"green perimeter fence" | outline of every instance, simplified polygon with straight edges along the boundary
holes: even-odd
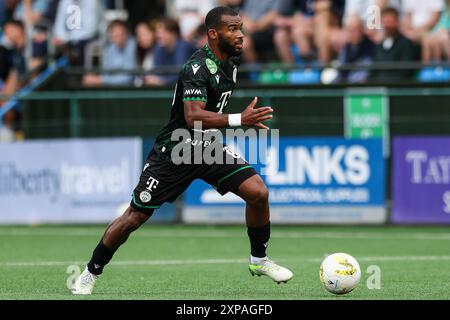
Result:
[[[26,139],[47,138],[132,136],[152,137],[156,135],[168,119],[174,92],[166,89],[159,90],[151,89],[122,90],[118,88],[103,88],[98,90],[44,91],[34,92],[22,98],[22,125]],[[281,136],[344,136],[344,99],[353,88],[315,88],[272,87],[270,88],[249,88],[235,90],[226,112],[233,113],[242,111],[250,102],[254,96],[259,96],[259,106],[270,105],[275,109],[273,120],[269,122],[270,127],[280,129]],[[389,98],[389,127],[390,135],[450,135],[450,87],[382,88]],[[381,88],[357,88],[369,92],[375,92]]]

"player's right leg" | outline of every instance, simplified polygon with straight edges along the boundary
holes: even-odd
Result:
[[[152,214],[154,210],[159,208],[164,202],[173,202],[188,187],[192,180],[192,170],[185,166],[175,166],[168,160],[158,155],[156,152],[152,151],[147,158],[147,162],[141,175],[138,184],[134,190],[132,195],[132,199],[129,207],[122,216],[113,221],[106,230],[101,240],[93,252],[92,257],[85,270],[76,281],[73,294],[91,294],[96,280],[103,271],[104,266],[109,263],[116,250],[128,239],[129,235],[147,221]]]
[[[103,271],[104,266],[109,263],[117,249],[128,239],[129,235],[147,221],[151,214],[151,212],[143,213],[129,206],[121,217],[114,220],[107,228],[102,238],[97,246],[94,250],[91,258],[84,271],[78,278],[72,290],[73,294],[87,295],[92,293],[95,283],[99,276]]]

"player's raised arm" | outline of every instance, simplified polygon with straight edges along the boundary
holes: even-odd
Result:
[[[205,110],[206,103],[202,101],[184,101],[184,113],[186,122],[190,128],[194,128],[194,122],[199,121],[202,123],[202,128],[207,129],[216,128],[216,129],[228,127],[243,126],[264,128],[262,129],[270,129],[261,122],[271,119],[273,110],[271,107],[264,107],[256,108],[256,104],[259,98],[255,97],[253,101],[249,105],[242,113],[234,114],[221,114]]]

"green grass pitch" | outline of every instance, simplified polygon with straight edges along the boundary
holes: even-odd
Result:
[[[93,295],[88,297],[72,296],[65,284],[73,279],[77,264],[82,269],[104,230],[104,226],[76,226],[0,227],[0,299],[215,299],[219,300],[234,299],[340,299],[450,299],[450,227],[387,227],[273,226],[268,253],[276,261],[294,271],[294,277],[289,283],[278,285],[265,277],[252,277],[247,268],[249,245],[245,226],[209,226],[153,225],[149,224],[136,231],[129,240],[117,253],[98,282]],[[323,289],[319,280],[319,267],[324,255],[332,252],[345,252],[351,254],[359,261],[362,271],[361,283],[357,289],[347,295],[334,296]],[[370,276],[366,269],[372,265],[378,266],[381,271],[381,288],[370,290],[366,284]]]

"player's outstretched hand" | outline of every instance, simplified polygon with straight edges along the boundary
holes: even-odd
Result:
[[[241,124],[244,126],[257,127],[268,130],[270,129],[261,122],[267,120],[272,119],[273,108],[269,107],[262,107],[256,108],[256,105],[259,98],[255,97],[248,107],[242,112],[241,120]]]

